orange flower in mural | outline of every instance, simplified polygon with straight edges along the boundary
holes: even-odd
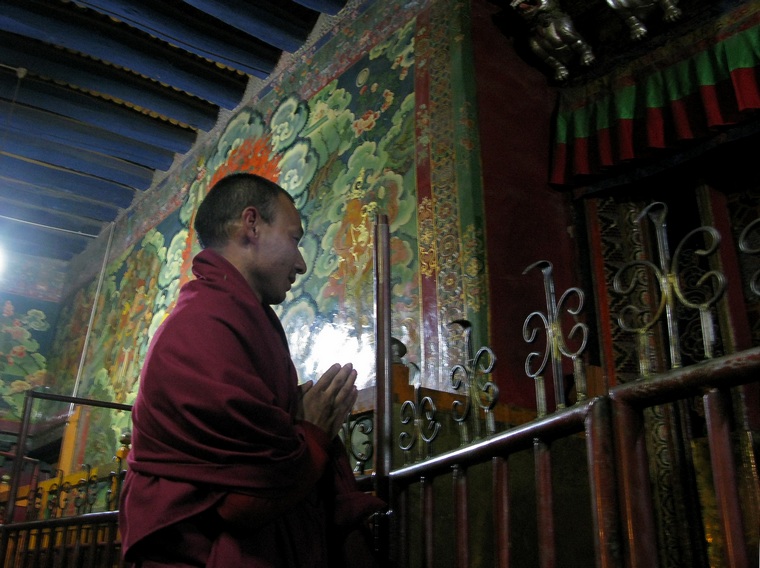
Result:
[[[247,139],[231,152],[228,158],[214,173],[208,187],[212,187],[216,182],[227,175],[237,172],[243,172],[254,173],[276,182],[279,178],[280,155],[273,153],[270,142],[268,138]]]

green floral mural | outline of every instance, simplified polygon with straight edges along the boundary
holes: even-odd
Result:
[[[53,361],[58,392],[131,404],[139,387],[139,373],[152,335],[174,306],[180,286],[191,278],[191,262],[199,247],[191,225],[199,203],[217,180],[232,172],[254,172],[279,182],[294,198],[306,230],[301,245],[308,267],[276,310],[283,322],[301,381],[316,377],[334,362],[353,362],[359,373],[359,387],[375,384],[373,253],[374,222],[379,213],[388,217],[391,235],[393,334],[408,346],[407,361],[427,364],[430,384],[437,385],[445,374],[445,354],[446,322],[475,313],[483,307],[483,245],[477,220],[479,180],[470,166],[457,171],[459,151],[469,165],[475,145],[459,125],[474,125],[466,105],[454,110],[449,92],[453,79],[434,83],[430,68],[447,69],[450,63],[449,43],[461,50],[460,21],[452,17],[446,2],[427,15],[423,26],[413,14],[400,12],[394,2],[376,2],[350,26],[336,30],[330,40],[304,53],[297,62],[231,118],[219,135],[188,160],[185,168],[164,180],[158,195],[171,194],[177,205],[110,260],[104,275],[81,371],[78,364],[98,283],[93,281],[70,298],[57,330]],[[122,431],[130,426],[127,414],[87,419],[73,461],[95,465],[111,460]],[[431,17],[440,18],[444,25],[433,39],[429,34]],[[132,234],[139,219],[133,215],[118,232]],[[445,175],[432,176],[433,166]],[[447,128],[430,128],[443,122]],[[167,207],[162,200],[154,209]]]
[[[41,309],[30,309],[24,313],[17,313],[12,300],[4,300],[0,317],[0,394],[2,398],[0,405],[0,420],[20,421],[23,413],[24,394],[27,390],[45,385],[47,381],[47,362],[45,356],[39,352],[40,345],[35,337],[35,333],[48,331],[50,325]]]

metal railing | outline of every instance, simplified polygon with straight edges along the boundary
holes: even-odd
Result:
[[[59,480],[48,488],[47,495],[43,495],[35,477],[34,482],[27,486],[27,493],[20,496],[22,472],[32,418],[33,403],[37,400],[56,401],[76,405],[126,411],[132,411],[130,405],[59,395],[30,389],[25,396],[23,416],[15,452],[7,452],[13,460],[4,525],[0,525],[0,560],[4,568],[35,568],[39,566],[116,567],[122,566],[118,525],[118,498],[125,471],[121,459],[116,458],[117,468],[105,476],[92,476],[88,467],[79,483],[73,485],[63,481],[63,471]],[[92,512],[99,486],[105,486],[105,511]],[[16,506],[25,500],[27,510],[25,522],[14,522]],[[42,501],[47,501],[47,512],[51,518],[29,518],[40,515]],[[64,516],[70,508],[73,516]],[[71,495],[71,507],[66,507]]]

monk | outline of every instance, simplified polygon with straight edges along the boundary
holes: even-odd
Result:
[[[303,233],[300,216],[289,194],[275,183],[251,174],[233,174],[217,182],[200,205],[193,225],[203,250],[192,260],[195,279],[182,286],[176,306],[152,339],[141,374],[140,386],[133,410],[132,448],[120,506],[120,527],[124,560],[137,568],[178,567],[237,568],[334,568],[372,565],[365,549],[352,554],[351,547],[361,542],[370,515],[385,506],[379,499],[358,490],[342,443],[336,434],[357,399],[356,372],[350,363],[333,365],[318,380],[299,385],[282,326],[270,305],[281,303],[298,275],[307,269],[298,245]]]

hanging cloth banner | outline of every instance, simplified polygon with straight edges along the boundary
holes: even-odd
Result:
[[[705,139],[728,127],[755,119],[760,108],[760,2],[748,2],[686,36],[671,40],[629,64],[583,86],[563,88],[559,95],[558,109],[554,130],[554,151],[550,182],[556,185],[583,184],[620,166],[660,155],[665,151],[683,148],[691,141]]]

